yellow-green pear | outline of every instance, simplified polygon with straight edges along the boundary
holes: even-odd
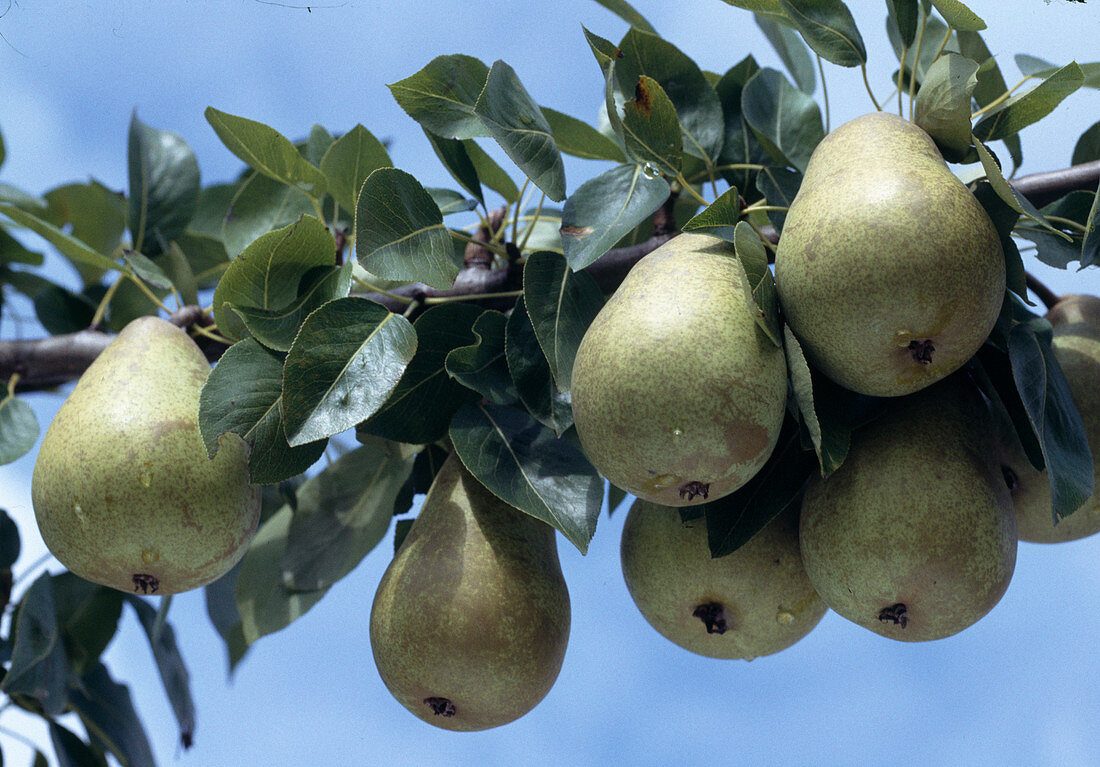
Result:
[[[1007,485],[995,454],[991,421],[986,401],[967,379],[954,376],[914,395],[894,400],[888,412],[854,433],[848,458],[829,478],[812,477],[803,496],[799,536],[806,570],[815,589],[835,612],[881,635],[904,641],[933,640],[953,635],[984,617],[1002,597],[1013,574],[1017,547],[1015,516]]]
[[[244,555],[259,520],[261,488],[249,484],[248,447],[236,434],[224,434],[214,460],[209,459],[198,426],[200,392],[211,367],[193,340],[177,326],[156,317],[143,317],[130,322],[85,371],[46,432],[33,473],[32,498],[39,529],[48,548],[68,569],[88,580],[118,589],[168,595],[204,586],[227,572]]]
[[[1079,295],[1064,297],[1046,315],[1054,328],[1052,346],[1054,355],[1066,378],[1070,392],[1083,421],[1087,440],[1092,449],[1096,489],[1080,508],[1055,523],[1052,513],[1052,494],[1048,474],[1035,469],[1027,459],[1010,424],[1004,431],[1005,465],[1010,473],[1012,494],[1017,516],[1019,539],[1027,542],[1054,543],[1081,539],[1100,532],[1100,297]]]
[[[706,235],[681,233],[637,262],[588,328],[578,349],[572,373],[572,404],[577,433],[587,455],[601,475],[637,497],[666,506],[685,506],[719,498],[739,488],[759,470],[773,451],[784,416],[787,387],[784,351],[771,342],[755,322],[759,314],[742,265],[727,242]]]
[[[384,683],[398,701],[423,721],[450,730],[480,730],[503,725],[526,714],[547,695],[561,670],[571,625],[569,596],[559,564],[554,528],[504,503],[479,483],[453,453],[441,467],[413,524],[380,582],[371,610],[370,635],[375,663]]]
[[[775,258],[775,279],[785,319],[815,367],[846,388],[876,397],[909,394],[947,376],[971,358],[992,330],[1002,305],[1006,282],[1004,258],[998,233],[980,203],[950,170],[929,136],[913,123],[890,113],[874,112],[849,121],[826,136],[813,151],[800,188],[787,213]]]
[[[719,558],[711,558],[704,517],[683,523],[677,509],[638,500],[632,505],[625,522],[621,542],[621,561],[625,582],[638,609],[650,625],[670,641],[694,653],[714,658],[749,659],[775,653],[794,644],[817,625],[827,608],[810,583],[803,566],[799,547],[797,509],[780,515],[733,553]]]

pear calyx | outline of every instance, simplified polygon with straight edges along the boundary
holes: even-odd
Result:
[[[715,602],[707,602],[696,607],[692,614],[695,617],[699,618],[704,624],[708,634],[712,634],[716,633],[721,634],[725,633],[727,629],[727,621],[724,608],[722,604]]]

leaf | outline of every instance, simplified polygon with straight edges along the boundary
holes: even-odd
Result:
[[[579,119],[543,106],[540,109],[549,126],[555,143],[561,152],[585,159],[608,160],[621,163],[627,161],[622,149],[613,139]]]
[[[97,182],[93,181],[85,184],[67,184],[55,188],[43,195],[49,205],[42,218],[100,254],[112,254],[120,244],[122,235],[126,228],[126,204],[117,193]],[[73,263],[86,286],[97,283],[102,276],[104,269],[77,261]]]
[[[416,334],[408,320],[365,298],[349,297],[330,302],[315,311],[307,318],[285,360],[283,382],[283,419],[289,444],[295,446],[339,434],[372,415],[386,400],[397,384],[417,347]]]
[[[413,325],[417,340],[416,351],[390,396],[374,414],[357,428],[358,432],[371,434],[404,443],[421,444],[433,442],[445,436],[453,413],[464,404],[474,398],[474,393],[447,374],[445,363],[447,356],[453,349],[471,344],[475,338],[472,328],[483,310],[470,304],[449,303],[432,307],[419,316]]]
[[[1053,354],[1049,338],[1040,338],[1030,323],[1017,323],[1008,333],[1008,348],[1014,380],[1032,427],[1040,442],[1052,491],[1052,512],[1055,522],[1078,509],[1094,492],[1094,469],[1085,431],[1065,378]]]
[[[96,663],[117,632],[122,609],[123,593],[85,580],[68,571],[52,576],[52,589],[56,619],[68,659],[71,674],[82,675]]]
[[[284,185],[259,173],[252,173],[236,190],[217,236],[223,241],[228,256],[235,257],[260,237],[274,230],[291,225],[305,216],[315,217],[315,210],[308,196],[296,188]]]
[[[519,201],[519,190],[509,175],[473,140],[465,140],[463,144],[470,160],[477,173],[481,183],[500,194],[507,203],[515,203]]]
[[[603,499],[603,481],[573,441],[558,438],[521,409],[484,403],[466,405],[456,413],[451,425],[450,436],[455,449],[466,468],[493,493],[509,504],[555,527],[584,554],[594,533]]]
[[[476,114],[508,156],[552,201],[563,201],[566,196],[565,172],[561,154],[554,142],[549,125],[536,103],[523,86],[514,70],[504,62],[497,60],[490,70],[483,89],[474,108]]]
[[[953,29],[965,32],[977,32],[987,28],[986,23],[969,8],[958,0],[931,0],[931,3],[947,23]]]
[[[803,173],[814,149],[825,135],[819,107],[813,99],[797,89],[778,71],[765,68],[758,71],[745,85],[742,95],[742,113],[758,139],[773,156]]]
[[[658,176],[648,176],[640,165],[621,165],[607,171],[584,183],[566,200],[562,216],[562,242],[565,256],[573,270],[582,269],[596,260],[655,211],[667,200],[670,190],[668,182]]]
[[[460,185],[464,189],[484,206],[485,201],[477,171],[467,151],[467,142],[456,139],[443,138],[425,130],[425,134],[439,159],[450,174]],[[475,145],[470,140],[469,145]]]
[[[426,189],[444,216],[454,213],[468,212],[476,209],[478,205],[478,200],[468,198],[464,195],[456,191],[448,189],[432,187]]]
[[[274,180],[303,192],[313,199],[321,200],[326,192],[326,180],[324,174],[304,158],[290,141],[274,129],[260,122],[222,112],[212,107],[207,107],[204,114],[217,135],[229,150],[256,171]]]
[[[1011,98],[1002,106],[987,114],[974,126],[973,133],[979,139],[986,142],[1013,136],[1025,127],[1042,119],[1055,109],[1066,97],[1082,86],[1085,76],[1077,63],[1070,63],[1055,72],[1026,93]]]
[[[918,20],[919,4],[918,0],[887,0],[889,23],[898,34],[901,41],[906,48],[911,47],[916,38],[918,27]]]
[[[584,333],[603,305],[603,295],[594,279],[587,272],[572,272],[563,256],[547,251],[537,251],[527,257],[523,275],[524,303],[538,341],[547,360],[558,390],[563,392],[571,389],[571,373],[576,352]]]
[[[220,332],[234,341],[247,335],[245,323],[230,308],[253,308],[276,310],[284,308],[296,299],[302,278],[312,269],[330,265],[334,262],[335,242],[323,223],[314,217],[305,215],[295,223],[266,234],[256,239],[228,266],[215,291],[213,299],[213,312]]]
[[[115,261],[93,249],[85,243],[41,218],[8,203],[0,203],[0,213],[15,223],[30,230],[52,244],[65,256],[75,263],[105,272],[122,270]]]
[[[190,677],[180,652],[172,626],[166,622],[158,624],[157,611],[145,600],[133,594],[126,594],[126,599],[135,612],[148,640],[167,697],[179,727],[181,745],[187,750],[192,744],[195,727],[195,708],[190,687]]]
[[[625,102],[621,123],[624,143],[628,156],[637,163],[649,165],[674,178],[679,174],[682,163],[682,147],[681,132],[675,109],[671,101],[657,82],[645,75],[640,75],[634,89],[634,99]]]
[[[68,700],[68,686],[69,662],[60,635],[55,608],[51,576],[44,572],[31,585],[20,600],[12,630],[12,647],[10,664],[0,684],[0,689],[10,697],[26,697],[37,701],[47,716],[56,717],[65,711]]]
[[[798,88],[808,94],[813,94],[816,87],[816,78],[814,64],[801,37],[788,25],[778,23],[764,16],[756,15],[756,22],[794,80]]]
[[[624,20],[631,26],[656,35],[656,31],[652,26],[638,11],[625,0],[596,0],[596,2]]]
[[[1071,160],[1071,164],[1080,164],[1100,159],[1100,120],[1083,132],[1075,144]]]
[[[239,561],[229,572],[204,588],[204,597],[208,618],[222,639],[226,648],[230,676],[247,652],[248,644],[245,640],[240,613],[237,608],[236,593],[239,574],[243,563]]]
[[[107,761],[90,746],[69,730],[51,719],[48,723],[48,730],[51,744],[58,759],[59,767],[107,767]]]
[[[18,526],[6,510],[0,508],[0,571],[6,571],[10,574],[11,568],[18,559],[21,548],[20,536]],[[4,609],[8,606],[4,604],[0,609]]]
[[[731,187],[720,195],[705,208],[684,224],[683,231],[707,234],[723,239],[730,243],[734,242],[734,229],[737,224],[741,214],[740,195],[736,187]]]
[[[769,160],[768,154],[758,140],[742,114],[742,96],[744,85],[760,69],[751,54],[729,70],[720,78],[715,86],[722,106],[725,129],[723,144],[718,160],[720,173],[727,182],[736,187],[745,195],[748,201],[756,187],[756,170],[749,166],[767,164]]]
[[[392,162],[384,145],[360,124],[336,140],[328,147],[320,161],[320,168],[327,180],[328,191],[344,211],[354,212],[359,191],[370,173],[380,167],[392,167]]]
[[[484,87],[490,70],[484,63],[470,56],[456,54],[437,57],[415,74],[389,85],[391,93],[401,108],[426,130],[445,138],[466,139],[490,135],[473,109]]]
[[[948,162],[959,162],[965,159],[971,148],[971,110],[972,94],[977,84],[977,63],[959,54],[945,52],[929,68],[918,92],[914,107],[914,122],[933,138]]]
[[[756,177],[756,186],[769,205],[789,208],[793,202],[804,178],[800,172],[788,168],[768,167],[759,172]],[[767,211],[768,218],[780,234],[785,223],[786,211],[781,209]]]
[[[824,59],[840,66],[853,67],[865,64],[867,60],[864,44],[851,13],[841,0],[778,0],[779,5],[810,47]]]
[[[754,318],[761,329],[777,347],[783,348],[779,317],[779,300],[773,276],[768,266],[768,258],[766,249],[759,237],[747,222],[741,221],[735,227],[733,241],[736,253],[745,271],[746,285],[751,289],[751,298],[759,310]]]
[[[365,445],[348,452],[319,474],[307,480],[297,491],[298,502],[288,531],[286,547],[281,560],[282,586],[291,591],[308,592],[327,589],[350,572],[385,536],[392,518],[395,498],[412,471],[415,453],[403,454],[396,446],[374,438]]]
[[[168,243],[183,233],[197,207],[201,187],[199,166],[192,150],[179,135],[144,125],[134,112],[130,121],[128,144],[129,192],[129,224],[134,250],[149,255],[156,255],[164,251]]]
[[[1029,303],[1026,271],[1014,237],[1015,228],[1020,219],[1020,214],[1001,198],[988,181],[979,181],[973,185],[973,194],[988,215],[998,235],[1004,256],[1006,271],[1006,288]]]
[[[977,74],[978,82],[972,94],[979,109],[986,107],[1001,97],[1007,90],[1007,85],[995,58],[991,54],[979,33],[975,32],[957,32],[956,37],[960,53],[980,64]],[[1014,167],[1018,167],[1022,161],[1022,150],[1019,136],[1010,136],[1003,140],[1010,153]]]
[[[33,410],[27,402],[0,388],[3,394],[0,398],[0,465],[9,464],[26,454],[35,446],[39,433],[39,426]]]
[[[125,250],[122,257],[134,274],[153,287],[169,291],[173,286],[172,281],[158,264],[140,252],[129,250]]]
[[[777,22],[784,23],[791,23],[787,17],[778,0],[723,0],[729,5],[751,11]]]
[[[421,282],[440,289],[450,288],[459,271],[451,236],[444,224],[442,214],[429,194],[412,175],[393,168],[380,168],[371,173],[363,185],[357,203],[355,222],[356,253],[359,263],[369,272],[383,279]]]
[[[97,665],[80,679],[79,685],[75,686],[70,695],[72,706],[91,736],[109,749],[123,767],[156,767],[150,745],[141,721],[137,714],[127,687],[114,681],[103,664]]]
[[[975,137],[974,144],[986,175],[987,179],[998,196],[1015,211],[1037,223],[1041,226],[1060,235],[1062,233],[1052,225],[1046,219],[1030,201],[1009,184],[1000,171],[1000,167],[995,157],[985,145]]]
[[[245,440],[251,448],[249,462],[251,481],[256,484],[267,484],[281,481],[302,473],[315,463],[324,452],[327,440],[321,439],[294,447],[288,444],[283,425],[282,412],[283,365],[281,356],[266,349],[254,339],[244,339],[227,349],[209,375],[200,394],[199,427],[208,453],[211,457],[217,452],[221,436],[230,431]]]
[[[574,424],[569,393],[561,393],[555,386],[550,367],[540,346],[525,305],[524,299],[520,296],[507,320],[505,348],[508,369],[523,404],[531,415],[543,424],[553,429],[558,438]]]
[[[505,332],[507,319],[500,311],[487,310],[478,317],[473,326],[472,332],[476,339],[475,343],[453,349],[446,357],[445,365],[448,373],[465,386],[477,392],[495,404],[506,405],[517,401],[518,397],[507,366],[505,351]]]

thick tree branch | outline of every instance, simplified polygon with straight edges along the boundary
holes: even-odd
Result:
[[[398,287],[391,295],[371,294],[367,296],[396,312],[404,312],[410,301],[418,301],[422,307],[426,299],[451,298],[462,299],[488,309],[506,310],[514,304],[514,298],[490,295],[518,290],[522,287],[522,266],[515,263],[514,245],[509,250],[510,258],[504,266],[497,266],[490,250],[483,246],[504,223],[502,209],[491,213],[489,227],[480,229],[464,253],[464,265],[451,289],[441,290],[419,283]],[[73,333],[32,340],[0,341],[0,381],[7,381],[14,374],[20,374],[19,387],[21,391],[51,388],[78,377],[113,338],[113,334],[89,329]],[[651,237],[637,244],[609,251],[586,269],[604,292],[611,292],[623,279],[634,263],[674,236],[678,228],[672,213],[673,199],[654,215],[654,231]],[[1095,190],[1100,179],[1100,160],[1055,171],[1027,175],[1011,181],[1014,187],[1038,208],[1076,190]],[[202,317],[199,307],[185,307],[168,319],[183,327],[188,327]],[[209,358],[216,359],[224,348],[200,338],[200,344]],[[769,228],[764,233],[775,241],[775,232]],[[1051,296],[1040,296],[1047,305]]]

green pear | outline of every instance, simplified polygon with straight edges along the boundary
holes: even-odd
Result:
[[[701,234],[680,234],[639,260],[588,328],[578,349],[572,373],[572,403],[577,433],[588,458],[604,477],[635,496],[666,506],[684,506],[718,498],[737,490],[761,468],[773,451],[784,416],[787,390],[786,365],[782,349],[773,344],[755,322],[759,314],[742,265],[727,242]]]
[[[967,379],[954,376],[919,393],[894,400],[889,411],[853,434],[847,460],[827,478],[811,477],[802,500],[800,538],[805,568],[815,589],[835,612],[881,635],[904,641],[934,640],[957,633],[986,615],[1004,594],[1013,573],[1017,547],[1015,516],[1009,492],[996,457],[987,403]]]
[[[85,371],[51,423],[41,445],[32,479],[32,499],[38,525],[47,548],[70,570],[88,580],[114,588],[167,595],[205,586],[227,572],[244,555],[259,520],[261,488],[249,484],[248,447],[236,434],[224,434],[214,460],[209,459],[198,425],[199,395],[211,366],[192,339],[177,326],[156,317],[143,317],[130,322]]]
[[[663,637],[692,652],[709,657],[750,659],[778,652],[794,644],[818,624],[827,608],[810,583],[803,565],[798,542],[798,513],[782,513],[733,553],[719,558],[711,558],[704,517],[682,523],[678,510],[638,500],[631,507],[623,527],[621,546],[622,569],[628,590],[642,615]]]
[[[449,730],[481,730],[506,724],[526,714],[548,694],[562,666],[571,623],[569,597],[559,564],[554,528],[504,503],[478,482],[453,453],[440,469],[409,532],[381,580],[371,609],[370,634],[374,660],[384,683],[398,701],[422,720]]]
[[[1052,346],[1054,355],[1064,374],[1072,397],[1082,418],[1088,442],[1092,449],[1096,489],[1079,509],[1055,523],[1052,514],[1052,494],[1047,472],[1037,470],[1031,465],[1010,425],[1003,432],[1004,463],[1010,473],[1012,494],[1017,516],[1019,538],[1024,541],[1042,543],[1055,543],[1081,539],[1100,532],[1100,298],[1092,296],[1066,296],[1045,315],[1054,327]]]
[[[980,203],[949,169],[930,137],[915,124],[890,113],[876,112],[849,121],[826,136],[813,151],[800,188],[788,211],[775,257],[775,279],[785,319],[814,365],[843,387],[872,396],[898,396],[911,393],[947,376],[973,356],[993,328],[1003,302],[1006,280],[1000,237]]]

